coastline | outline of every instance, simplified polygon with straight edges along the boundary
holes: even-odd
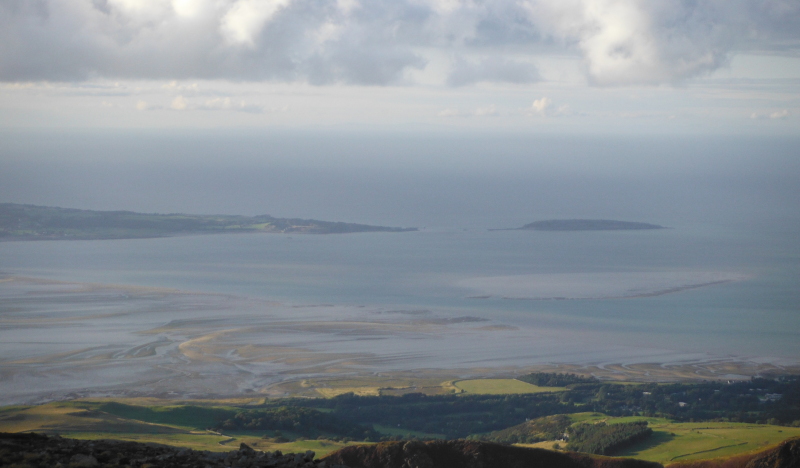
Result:
[[[0,384],[1,404],[41,402],[90,396],[186,398],[217,398],[281,395],[301,382],[325,382],[335,379],[359,380],[369,387],[377,376],[427,375],[436,380],[514,376],[537,370],[591,374],[605,380],[639,381],[712,380],[741,379],[756,375],[800,372],[800,361],[759,356],[725,356],[676,350],[648,349],[594,341],[584,332],[504,324],[501,320],[436,310],[400,310],[378,306],[345,306],[314,304],[287,304],[222,294],[189,292],[166,288],[62,282],[43,279],[7,276],[0,279],[3,314],[0,323]]]

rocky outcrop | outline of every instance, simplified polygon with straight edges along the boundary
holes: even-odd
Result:
[[[315,453],[311,451],[300,454],[283,454],[279,451],[273,452],[261,452],[253,449],[245,444],[241,444],[239,450],[221,453],[180,448],[157,444],[128,442],[109,440],[78,440],[30,433],[0,434],[0,466],[31,467],[54,467],[87,468],[118,467],[145,468],[165,467],[246,468],[348,468],[315,459]]]
[[[745,468],[800,468],[800,438],[793,438],[785,441],[773,449],[760,453],[747,464]]]
[[[541,449],[517,447],[486,442],[455,440],[454,441],[408,442],[390,442],[371,445],[345,447],[323,459],[334,464],[341,464],[356,468],[663,468],[661,464],[641,460],[595,457],[591,457],[574,453],[564,453]]]

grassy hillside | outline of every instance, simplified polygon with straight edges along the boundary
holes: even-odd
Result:
[[[201,405],[142,406],[100,401],[77,401],[52,403],[33,407],[20,406],[0,408],[0,432],[42,432],[83,439],[111,438],[130,441],[155,442],[203,450],[224,451],[237,447],[242,441],[260,450],[302,451],[313,450],[322,456],[344,446],[363,443],[363,439],[343,437],[332,433],[311,438],[303,436],[304,428],[298,427],[295,431],[258,428],[254,429],[217,427],[227,418],[241,412],[254,415],[263,410],[263,406]],[[791,437],[800,437],[800,428],[759,424],[720,422],[676,422],[663,418],[621,417],[615,418],[599,413],[579,413],[570,415],[556,415],[538,419],[480,438],[510,443],[525,440],[500,440],[499,436],[518,436],[533,433],[540,439],[560,438],[565,425],[603,422],[608,425],[645,420],[654,434],[645,441],[615,453],[615,455],[665,463],[717,458],[757,451]],[[444,434],[420,432],[393,425],[373,425],[374,430],[389,437],[416,438],[443,438]],[[522,444],[553,448],[553,441],[543,444]],[[566,442],[560,441],[562,449]]]
[[[758,451],[792,437],[800,437],[800,427],[791,427],[762,424],[754,424],[723,422],[677,422],[664,418],[623,417],[615,418],[599,413],[578,413],[569,415],[574,424],[604,422],[609,425],[642,421],[647,421],[654,434],[646,440],[619,451],[614,455],[659,462],[664,464],[682,461],[711,459]]]
[[[707,459],[752,452],[800,434],[798,415],[800,380],[792,376],[727,383],[714,382],[626,385],[598,381],[573,382],[561,375],[532,375],[528,380],[566,384],[543,392],[541,387],[511,379],[460,380],[435,380],[430,375],[415,379],[386,378],[374,382],[346,379],[299,383],[310,394],[294,398],[222,400],[178,403],[153,399],[135,399],[115,401],[89,400],[0,408],[0,432],[44,431],[82,438],[112,437],[126,440],[156,441],[189,447],[222,450],[243,441],[261,450],[313,450],[324,454],[348,443],[408,439],[469,439],[518,444],[542,441],[535,445],[553,448],[574,446],[563,435],[576,433],[571,428],[578,425],[596,425],[613,433],[619,424],[646,421],[652,435],[627,447],[614,446],[613,454],[665,463]],[[329,390],[332,398],[320,398],[320,389]]]

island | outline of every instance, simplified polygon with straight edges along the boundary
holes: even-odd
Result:
[[[567,219],[563,220],[546,220],[533,222],[516,229],[517,230],[556,231],[598,231],[621,230],[642,230],[665,229],[667,227],[648,223],[611,220],[575,219]]]
[[[249,232],[278,233],[327,234],[367,232],[397,232],[416,231],[418,228],[405,228],[378,226],[341,222],[322,221],[310,219],[276,218],[269,215],[250,216],[238,215],[149,214],[126,211],[99,211],[7,203],[0,203],[0,240],[99,239],[149,238],[180,235]]]

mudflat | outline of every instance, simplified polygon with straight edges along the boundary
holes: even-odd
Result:
[[[769,371],[784,373],[800,372],[800,366],[785,360],[750,360],[668,350],[628,347],[593,339],[589,334],[534,324],[528,326],[510,325],[490,318],[462,315],[457,311],[401,310],[375,306],[337,306],[326,304],[288,304],[221,294],[194,293],[168,289],[63,282],[21,277],[4,277],[0,283],[0,404],[34,403],[88,396],[97,397],[225,398],[238,396],[339,393],[330,382],[347,378],[346,388],[394,387],[379,383],[383,380],[417,381],[436,388],[437,382],[475,377],[507,377],[534,370],[575,371],[613,380],[667,380],[743,378]]]

